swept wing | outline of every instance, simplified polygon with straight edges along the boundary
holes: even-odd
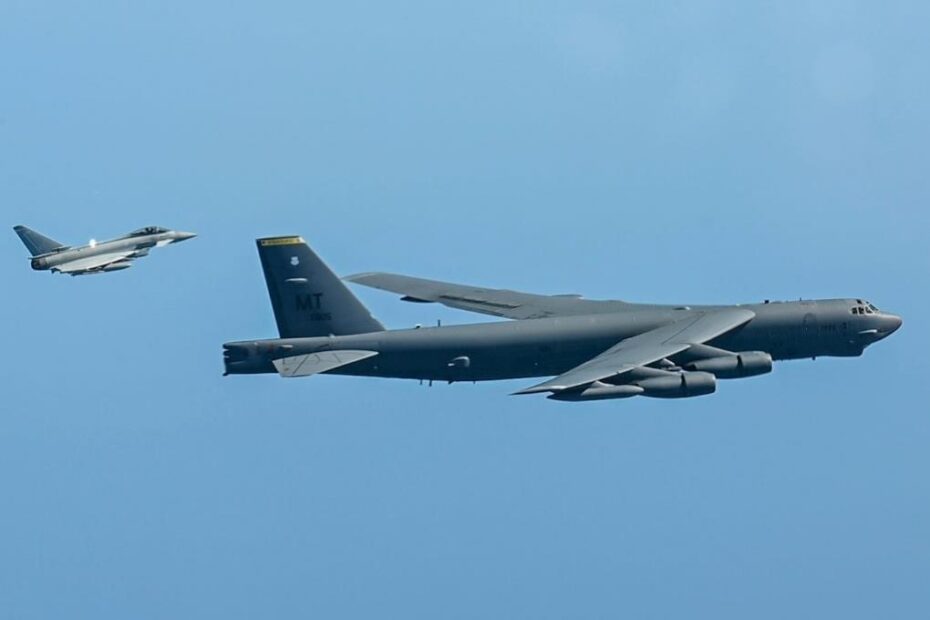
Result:
[[[435,302],[454,308],[490,315],[514,319],[525,319],[592,314],[620,311],[629,304],[619,301],[586,300],[577,295],[556,295],[552,296],[532,294],[503,289],[491,289],[419,278],[389,273],[373,272],[347,276],[345,280],[362,285],[403,295],[404,301],[423,302]]]
[[[516,394],[528,394],[544,392],[559,392],[581,387],[620,375],[680,353],[695,345],[705,343],[749,322],[756,315],[752,311],[741,308],[724,308],[695,314],[670,324],[622,341],[598,356],[550,380],[520,391]]]

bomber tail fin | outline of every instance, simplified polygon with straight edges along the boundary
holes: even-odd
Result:
[[[25,226],[19,225],[14,227],[14,230],[30,252],[32,256],[36,256],[49,253],[53,251],[67,247],[59,242],[45,236]]]
[[[356,334],[383,331],[384,328],[346,286],[314,252],[300,236],[261,238],[256,241],[279,332],[282,338],[290,338]]]

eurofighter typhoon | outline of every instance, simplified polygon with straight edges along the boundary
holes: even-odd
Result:
[[[160,247],[196,237],[194,233],[175,231],[155,226],[150,226],[136,230],[116,239],[101,242],[91,241],[88,245],[72,247],[60,243],[24,226],[15,226],[14,230],[32,255],[31,266],[35,270],[69,274],[73,276],[117,271],[129,268],[133,260],[147,256],[153,247]]]
[[[284,377],[332,374],[454,382],[553,377],[515,394],[544,393],[559,401],[586,401],[635,397],[686,398],[715,393],[718,380],[745,378],[772,372],[773,361],[822,357],[857,357],[869,346],[899,330],[903,320],[860,298],[721,306],[657,305],[583,299],[576,295],[547,296],[462,285],[385,273],[368,273],[347,277],[348,281],[402,295],[403,301],[440,303],[450,307],[514,320],[492,323],[386,330],[299,236],[257,239],[258,251],[281,338],[225,343],[225,374],[277,373]]]

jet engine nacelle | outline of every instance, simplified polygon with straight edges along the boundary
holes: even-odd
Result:
[[[635,396],[670,399],[695,397],[714,393],[716,389],[716,380],[713,374],[705,372],[679,372],[647,377],[628,384],[618,385],[596,382],[581,391],[558,392],[548,397],[553,400],[576,402],[628,398]]]
[[[657,376],[636,381],[633,385],[643,388],[643,396],[655,398],[687,398],[711,394],[716,391],[716,376],[708,372],[682,372],[663,376]]]
[[[770,354],[758,351],[744,352],[731,355],[698,360],[685,364],[684,368],[690,371],[698,371],[711,373],[720,379],[733,379],[750,377],[770,373],[773,368],[773,361]]]

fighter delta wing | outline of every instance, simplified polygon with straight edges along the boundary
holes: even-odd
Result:
[[[490,315],[514,319],[529,319],[550,317],[587,315],[621,311],[630,304],[619,301],[585,300],[579,295],[557,295],[551,296],[532,294],[502,289],[491,289],[424,279],[395,274],[374,272],[352,275],[343,279],[351,282],[403,295],[403,301],[430,303],[435,302],[454,308]]]
[[[116,266],[124,265],[128,268],[130,266],[130,258],[137,251],[133,250],[118,252],[110,252],[96,255],[85,258],[80,258],[67,262],[61,264],[54,269],[58,272],[73,275],[81,275],[94,272],[113,271]]]

